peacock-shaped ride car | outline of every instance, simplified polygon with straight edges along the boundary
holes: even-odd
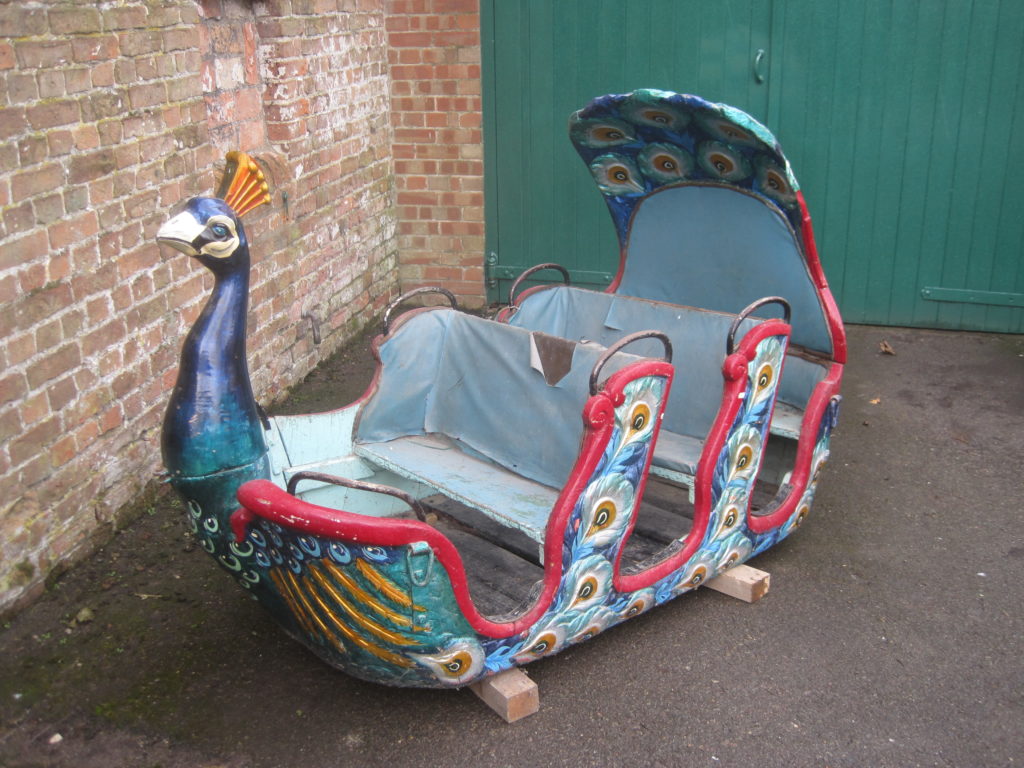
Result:
[[[172,483],[186,503],[188,522],[203,547],[295,637],[325,661],[355,676],[391,685],[422,687],[460,686],[561,650],[683,593],[761,552],[793,531],[808,513],[836,419],[845,350],[843,327],[817,258],[808,213],[788,163],[769,131],[741,111],[686,95],[645,90],[599,98],[570,118],[570,135],[608,203],[621,240],[620,271],[607,292],[553,284],[512,291],[511,304],[493,320],[462,313],[445,290],[452,306],[415,308],[393,318],[401,296],[385,313],[382,333],[373,341],[376,377],[359,401],[327,413],[266,418],[253,398],[244,351],[250,251],[240,216],[270,198],[261,170],[249,156],[233,152],[216,198],[194,198],[161,228],[157,239],[201,261],[214,275],[213,293],[186,340],[163,431],[163,456]]]

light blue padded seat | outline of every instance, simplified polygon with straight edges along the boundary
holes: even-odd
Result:
[[[604,348],[595,344],[575,344],[570,371],[553,386],[531,364],[531,332],[451,310],[431,310],[407,318],[380,348],[382,367],[378,388],[365,405],[355,429],[355,453],[367,461],[430,487],[542,542],[550,513],[578,457],[583,435],[582,409],[589,397],[589,376]],[[603,377],[642,357],[621,352],[606,366]]]

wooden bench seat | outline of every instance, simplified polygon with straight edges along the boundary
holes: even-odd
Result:
[[[447,436],[436,434],[401,437],[385,442],[359,444],[354,448],[357,455],[399,475],[428,485],[446,496],[476,509],[502,524],[520,531],[542,544],[548,518],[560,491],[524,477],[480,455],[472,455]]]

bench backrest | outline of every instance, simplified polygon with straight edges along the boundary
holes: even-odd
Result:
[[[625,268],[617,294],[734,313],[766,295],[784,296],[792,305],[792,342],[831,356],[833,348],[827,319],[795,232],[776,208],[761,198],[731,188],[697,185],[664,188],[643,200],[633,215],[626,248]]]
[[[458,441],[465,450],[482,455],[516,473],[553,488],[562,488],[577,458],[583,434],[582,410],[589,396],[589,375],[604,349],[593,345],[575,345],[570,372],[553,386],[546,383],[543,375],[531,367],[531,332],[451,310],[442,309],[419,313],[403,322],[380,347],[382,370],[377,389],[365,405],[356,428],[356,442],[381,442],[408,435],[442,433]],[[641,357],[620,352],[606,367],[604,377]]]
[[[674,393],[666,405],[664,425],[667,430],[703,439],[707,434],[722,402],[722,365],[726,355],[726,338],[734,315],[564,286],[556,286],[527,295],[509,322],[513,325],[578,340],[584,338],[605,346],[637,330],[655,328],[667,334],[672,342],[677,369]],[[825,369],[792,357],[787,357],[778,396],[782,400],[803,407]],[[657,342],[641,342],[629,349],[637,354],[658,355]],[[736,341],[759,321],[753,318],[740,326]]]

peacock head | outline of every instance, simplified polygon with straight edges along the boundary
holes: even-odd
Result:
[[[163,224],[157,234],[157,241],[195,258],[217,275],[248,267],[248,245],[240,216],[270,200],[269,187],[259,166],[245,153],[230,151],[227,155],[227,166],[216,197],[196,197],[187,201],[182,209]]]

